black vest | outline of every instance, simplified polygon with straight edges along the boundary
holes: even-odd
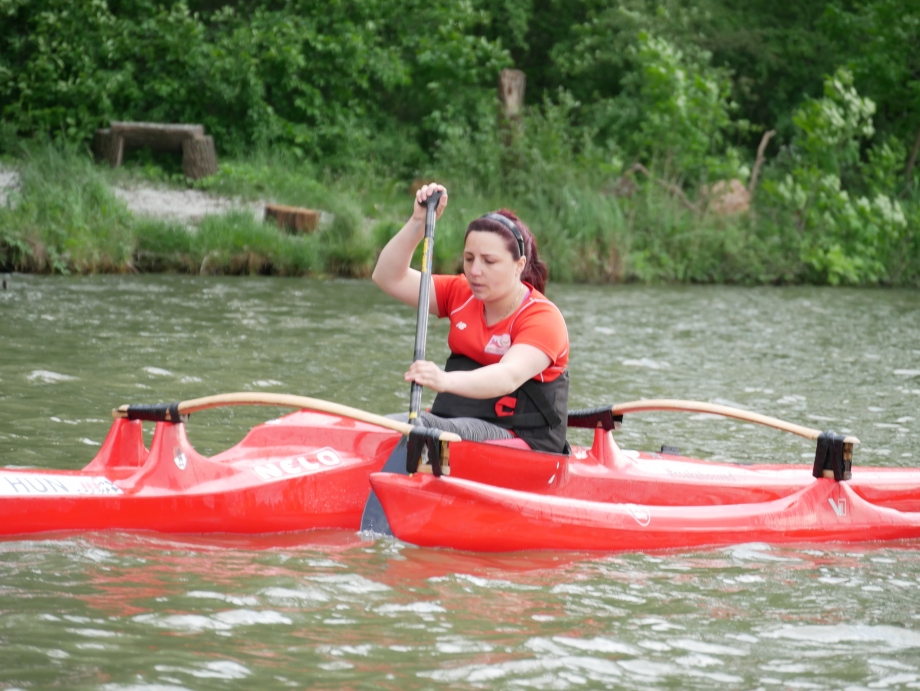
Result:
[[[554,453],[569,453],[566,439],[568,407],[569,377],[566,369],[557,379],[551,382],[541,383],[531,379],[507,396],[485,399],[475,399],[449,393],[438,393],[430,412],[437,416],[447,418],[471,417],[483,420],[512,431],[527,442],[532,449]],[[470,371],[483,366],[468,357],[451,354],[445,365],[445,371]]]

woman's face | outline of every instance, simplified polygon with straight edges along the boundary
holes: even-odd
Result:
[[[464,272],[474,297],[485,302],[501,299],[518,288],[521,272],[526,262],[523,257],[516,261],[506,245],[504,237],[497,233],[485,231],[472,231],[466,237],[463,258]]]

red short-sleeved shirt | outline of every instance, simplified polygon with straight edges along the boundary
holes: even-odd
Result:
[[[448,344],[452,353],[468,357],[484,366],[497,363],[513,344],[526,344],[537,348],[550,358],[550,366],[533,378],[542,382],[553,381],[565,371],[568,362],[569,342],[564,318],[558,308],[542,294],[526,283],[529,293],[516,311],[504,319],[491,326],[486,325],[483,302],[474,298],[464,275],[432,275],[440,318],[448,317],[450,321]]]

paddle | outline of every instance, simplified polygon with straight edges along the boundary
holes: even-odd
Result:
[[[415,346],[413,362],[424,359],[426,346],[430,296],[434,233],[438,204],[443,193],[437,190],[425,201],[426,215],[418,305]],[[360,530],[393,536],[388,521],[377,496],[371,488],[362,517]],[[408,438],[402,437],[383,467],[382,472],[406,474],[406,461]],[[414,425],[419,425],[418,415],[421,407],[422,386],[413,381],[410,391],[410,403],[409,422]]]
[[[443,194],[439,191],[435,191],[426,201],[426,216],[421,275],[418,304],[415,346],[413,361],[423,360],[425,356],[429,311],[434,234],[437,206]],[[410,410],[409,421],[417,425],[423,387],[416,382],[412,382],[410,393]]]

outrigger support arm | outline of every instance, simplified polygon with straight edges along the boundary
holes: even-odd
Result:
[[[413,425],[347,406],[319,399],[294,395],[251,392],[222,394],[169,404],[143,405],[123,405],[112,411],[113,418],[123,418],[177,423],[184,422],[189,414],[213,408],[243,405],[264,405],[306,409],[333,414],[380,426],[407,435],[414,429]],[[460,435],[448,432],[440,432],[439,441],[446,442],[461,441]]]
[[[704,413],[733,418],[748,422],[763,425],[798,435],[811,440],[817,440],[822,434],[821,430],[814,429],[733,407],[696,401],[669,399],[648,399],[612,405],[610,409],[614,415],[624,415],[628,413],[656,411],[670,411]],[[853,444],[860,443],[858,438],[851,436],[846,436],[843,442]]]
[[[613,405],[610,409],[611,414],[621,416],[627,413],[653,411],[670,411],[693,412],[718,415],[767,426],[798,435],[817,442],[816,456],[813,468],[813,476],[832,478],[838,481],[850,479],[853,449],[854,445],[861,442],[854,436],[836,434],[832,431],[824,432],[767,416],[732,407],[695,401],[667,399],[649,399]]]

